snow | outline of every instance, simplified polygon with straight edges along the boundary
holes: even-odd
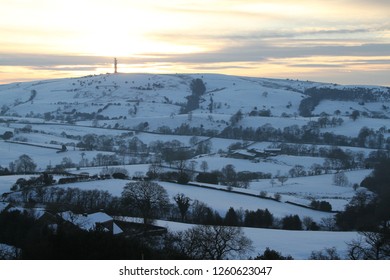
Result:
[[[107,180],[91,181],[85,182],[81,182],[69,184],[59,185],[57,185],[63,188],[78,188],[82,190],[92,190],[107,191],[114,196],[121,196],[122,190],[123,192],[123,187],[126,185],[127,181],[114,179],[111,179]]]
[[[227,211],[231,206],[235,209],[253,210],[262,209],[267,209],[276,217],[282,218],[287,215],[297,215],[302,218],[306,216],[312,217],[315,221],[319,222],[324,218],[331,217],[333,214],[313,210],[300,207],[293,205],[266,199],[237,194],[220,190],[206,189],[202,189],[198,187],[177,184],[165,182],[159,182],[168,192],[169,197],[173,197],[178,193],[182,193],[194,200],[196,199],[205,203],[221,214],[220,215],[224,217]],[[221,186],[222,189],[226,190],[226,188]]]
[[[63,219],[72,223],[87,231],[96,229],[96,225],[99,224],[105,223],[113,220],[113,218],[105,213],[103,212],[98,212],[86,215],[81,215],[72,213],[71,211],[66,211],[68,212],[64,212],[60,213],[60,215]],[[119,234],[123,232],[114,222],[113,225],[113,234]]]
[[[384,127],[388,129],[389,124],[389,120],[387,119],[373,119],[369,118],[359,117],[358,119],[354,121],[350,118],[344,118],[344,123],[340,126],[330,128],[330,127],[322,129],[323,132],[331,132],[335,134],[344,135],[352,137],[357,137],[359,133],[361,128],[366,127],[375,131],[380,129],[380,128]]]
[[[27,179],[31,177],[32,176],[26,175],[9,175],[7,176],[0,176],[0,195],[4,193],[10,192],[10,189],[15,182],[20,178],[24,178]]]
[[[255,190],[258,192],[263,191],[267,192],[269,196],[273,196],[276,192],[282,195],[282,200],[288,200],[292,202],[308,205],[314,199],[327,201],[332,205],[332,209],[336,211],[341,211],[355,194],[355,190],[351,187],[355,183],[360,184],[361,181],[373,171],[371,170],[359,170],[357,171],[350,171],[345,173],[350,183],[348,186],[337,186],[333,184],[333,178],[334,174],[327,174],[316,176],[307,176],[303,177],[289,178],[287,182],[285,182],[283,186],[275,179],[276,183],[273,187],[269,180],[261,180],[251,183],[251,190]]]
[[[346,259],[347,255],[348,243],[359,238],[358,232],[317,231],[305,231],[285,230],[258,228],[254,228],[242,227],[243,234],[252,241],[252,250],[243,258],[254,258],[260,254],[261,255],[267,247],[273,250],[280,252],[285,256],[290,255],[297,260],[303,260],[308,259],[313,251],[319,251],[328,248],[335,247],[338,253],[342,259]],[[154,220],[155,225],[167,228],[169,232],[183,232],[197,225],[184,223],[161,220]],[[129,222],[142,223],[142,219],[131,217],[115,217],[117,219]]]
[[[335,247],[341,258],[347,258],[346,253],[348,248],[347,243],[359,238],[357,232],[312,231],[301,231],[283,230],[256,228],[247,228],[243,227],[242,229],[244,234],[253,242],[253,250],[245,257],[255,257],[260,254],[261,255],[267,247],[273,250],[280,252],[285,256],[290,255],[297,260],[309,259],[312,251],[319,251],[325,248],[330,248]],[[156,225],[168,228],[169,231],[177,232],[187,230],[195,225],[167,221],[157,220]]]
[[[212,156],[204,156],[196,158],[195,160],[198,164],[198,170],[202,161],[207,161],[210,171],[215,170],[221,170],[225,165],[232,164],[235,168],[235,172],[244,171],[258,172],[269,173],[276,175],[279,171],[282,174],[288,173],[292,166],[287,165],[283,164],[276,164],[271,160],[262,160],[259,162],[255,162],[247,160],[231,158],[227,157],[223,157],[219,155]]]
[[[236,126],[244,128],[251,127],[256,128],[267,125],[280,130],[293,125],[301,127],[311,121],[315,121],[319,117],[305,118],[298,115],[300,102],[305,97],[304,90],[313,87],[328,87],[341,89],[345,86],[299,81],[230,76],[213,74],[169,75],[137,74],[119,74],[19,83],[0,86],[0,135],[10,131],[14,133],[13,141],[22,141],[42,147],[0,141],[0,165],[3,169],[23,154],[29,155],[37,165],[37,171],[44,171],[48,165],[55,166],[67,157],[77,164],[84,158],[91,162],[98,153],[113,154],[105,151],[81,151],[74,147],[85,134],[121,136],[126,145],[135,136],[148,145],[154,141],[180,141],[183,146],[190,146],[191,136],[153,134],[159,127],[166,126],[173,130],[183,125],[214,130],[217,134],[228,126],[231,115],[241,110],[243,118]],[[209,185],[211,189],[160,182],[171,198],[179,192],[206,203],[223,216],[230,207],[254,210],[266,208],[277,217],[293,214],[303,217],[309,216],[318,222],[333,215],[284,203],[288,201],[308,205],[313,199],[328,201],[334,210],[341,211],[356,193],[351,185],[360,183],[372,170],[350,170],[346,172],[350,185],[343,187],[333,185],[333,174],[290,178],[282,185],[275,179],[276,183],[272,185],[269,179],[251,181],[249,189],[233,189],[257,196],[261,192],[272,198],[276,193],[281,195],[281,202],[224,191],[227,186]],[[227,139],[212,137],[197,136],[199,141],[209,139],[212,153],[191,159],[197,163],[196,170],[200,171],[200,163],[205,160],[208,164],[208,171],[219,170],[231,163],[237,172],[242,171],[269,173],[273,176],[287,174],[294,165],[302,165],[307,172],[313,164],[323,164],[325,159],[320,157],[296,156],[283,154],[253,161],[226,157],[229,145],[239,142],[250,148],[262,150],[279,146],[277,142],[247,142],[242,139]],[[244,229],[246,234],[253,239],[258,253],[269,247],[299,259],[307,258],[311,251],[334,246],[345,252],[346,242],[354,238],[357,233],[302,232],[249,229]],[[340,126],[320,128],[320,131],[353,137],[357,136],[362,126],[377,130],[382,128],[383,137],[390,137],[387,119],[376,119],[360,116],[355,122],[348,116],[354,109],[370,114],[379,113],[390,118],[388,101],[365,103],[323,100],[312,112],[318,115],[325,112],[333,116],[338,109],[344,122]],[[91,181],[60,185],[64,188],[75,187],[86,190],[105,190],[116,196],[120,196],[127,181],[110,179],[102,181]],[[187,102],[186,96],[191,95],[190,84],[194,78],[201,78],[205,83],[207,89],[200,102],[200,108],[193,111],[191,115],[180,113],[180,107]],[[55,116],[71,116],[71,112],[96,113],[110,119],[96,121],[89,119],[70,124],[64,120],[46,121],[43,114],[49,113]],[[0,176],[0,195],[9,191],[18,178],[29,178],[29,175]],[[127,170],[130,176],[147,172],[149,164],[115,166]],[[103,167],[81,167],[80,170],[68,170],[74,173],[86,172],[92,175],[101,173]],[[376,150],[357,147],[339,147],[345,151],[360,152],[366,156]],[[248,116],[254,110],[270,110],[271,117]],[[148,123],[147,132],[136,132],[131,130],[144,123]],[[366,86],[384,95],[388,93],[388,88]],[[68,146],[68,152],[58,154],[54,148],[59,149],[63,143]],[[30,134],[17,130],[31,124],[32,130]],[[209,105],[212,99],[214,107],[211,112]],[[170,224],[180,229],[185,225]],[[122,163],[129,163],[124,154]],[[330,146],[317,144],[317,148]]]
[[[9,205],[9,203],[4,202],[0,202],[0,213],[4,211]]]
[[[298,215],[302,218],[306,216],[312,217],[314,221],[320,222],[324,218],[332,217],[333,214],[304,208],[282,202],[267,199],[263,199],[259,197],[253,197],[235,193],[227,192],[225,186],[214,187],[216,189],[206,189],[194,186],[184,185],[166,182],[158,182],[161,186],[165,188],[172,203],[173,203],[173,197],[178,193],[182,193],[194,200],[198,200],[205,203],[211,207],[223,217],[231,206],[236,209],[250,210],[267,209],[276,217],[282,218],[287,215]],[[110,179],[99,181],[81,182],[63,185],[58,185],[64,188],[78,188],[84,190],[94,190],[107,191],[114,196],[121,196],[124,186],[130,181]],[[239,189],[235,189],[237,190],[245,192],[245,190]],[[247,193],[253,193],[250,189]]]
[[[73,163],[79,163],[82,158],[81,155],[82,152],[78,150],[74,150],[71,148],[67,152],[61,153],[57,153],[58,150],[51,149],[49,144],[47,148],[43,147],[33,147],[22,143],[18,144],[14,143],[9,143],[0,141],[0,152],[2,156],[0,159],[0,166],[8,167],[9,163],[14,161],[24,154],[29,155],[37,165],[37,169],[42,171],[46,169],[48,165],[54,166],[61,163],[64,157],[67,157],[71,159]],[[91,151],[83,151],[88,159],[91,160],[99,153],[104,154],[114,154],[109,152]],[[60,147],[57,145],[58,149]]]

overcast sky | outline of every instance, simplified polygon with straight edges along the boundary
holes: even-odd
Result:
[[[113,57],[119,58],[119,72],[180,73],[218,73],[262,77],[285,78],[322,81],[346,84],[365,84],[390,85],[390,0],[275,0],[271,1],[241,0],[170,0],[164,1],[140,0],[0,0],[0,83],[38,79],[67,77],[112,72]]]

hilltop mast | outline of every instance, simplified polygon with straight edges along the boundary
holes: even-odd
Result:
[[[114,70],[115,68],[114,73],[117,74],[117,58],[114,58]]]

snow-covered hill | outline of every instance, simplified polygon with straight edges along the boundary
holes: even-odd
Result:
[[[181,107],[187,102],[186,96],[191,95],[190,84],[193,79],[202,79],[206,87],[206,91],[200,99],[200,108],[192,112],[191,126],[202,125],[207,128],[214,129],[223,129],[230,116],[240,110],[246,116],[254,111],[268,112],[272,119],[265,119],[254,116],[244,119],[242,125],[249,126],[270,123],[276,127],[282,127],[294,124],[303,124],[309,120],[299,118],[299,106],[302,99],[306,98],[305,90],[315,87],[320,88],[336,88],[340,90],[354,88],[310,82],[253,78],[206,74],[190,75],[116,74],[118,75],[103,75],[80,78],[53,80],[13,84],[0,86],[1,112],[3,116],[44,119],[48,121],[56,120],[72,122],[76,121],[89,125],[97,118],[99,126],[105,126],[133,128],[142,122],[149,122],[149,130],[155,130],[159,127],[164,126],[175,128],[189,121],[187,115],[179,115]],[[376,102],[371,105],[359,105],[355,102],[334,103],[325,101],[315,108],[314,114],[326,113],[330,114],[339,109],[341,116],[346,116],[351,109],[366,111],[381,111],[386,117],[388,113],[384,102]],[[388,94],[388,89],[381,87],[362,87],[365,89]],[[289,116],[294,118],[285,118]]]
[[[195,182],[197,174],[207,171],[220,171],[228,165],[232,165],[238,175],[258,176],[249,180],[247,189],[232,188],[233,192],[226,192],[227,186],[208,184],[208,189],[165,182],[159,182],[167,190],[171,200],[176,193],[182,192],[193,200],[204,201],[223,217],[229,207],[244,210],[268,209],[279,219],[288,214],[296,214],[302,218],[309,217],[318,223],[331,218],[335,214],[305,208],[314,200],[329,202],[333,210],[342,211],[358,190],[361,180],[370,173],[376,158],[390,149],[390,130],[388,126],[390,115],[390,90],[384,87],[368,86],[348,86],[302,81],[230,76],[214,74],[169,75],[135,74],[108,74],[104,75],[0,85],[0,154],[0,171],[15,169],[21,155],[29,155],[36,165],[36,171],[65,169],[74,174],[99,174],[113,166],[126,170],[130,177],[143,177],[152,162],[162,162],[162,171],[177,171],[177,167],[162,150],[191,150],[191,157],[187,159],[186,170]],[[64,184],[62,188],[97,189],[109,192],[112,196],[120,196],[126,181],[109,180],[99,182],[93,181]],[[207,90],[199,96],[199,107],[189,110],[188,102],[193,94],[190,84],[197,79],[201,80]],[[18,178],[29,178],[29,174],[0,176],[0,194],[7,193]],[[335,173],[343,171],[346,175],[346,182],[339,186],[334,181]],[[278,179],[285,176],[285,182]]]

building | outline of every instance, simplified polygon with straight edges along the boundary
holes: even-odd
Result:
[[[115,223],[112,217],[103,212],[98,212],[90,214],[76,214],[70,211],[66,211],[68,212],[63,212],[59,214],[64,220],[69,222],[75,225],[84,230],[89,231],[94,230],[103,231],[111,233],[115,235],[123,233],[122,229]]]
[[[245,159],[252,160],[256,158],[256,154],[246,150],[241,149],[243,150],[236,150],[232,152],[231,151],[230,157],[238,159]]]

